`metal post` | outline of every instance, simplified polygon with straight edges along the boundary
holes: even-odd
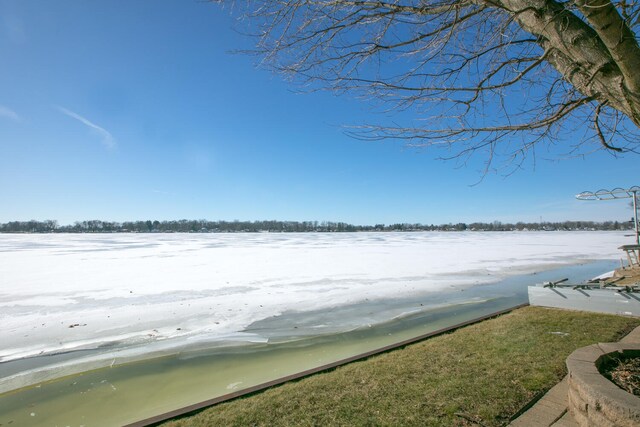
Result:
[[[639,246],[640,244],[640,234],[638,220],[637,198],[637,191],[632,191],[633,197],[634,220],[635,231],[636,235],[636,242]]]

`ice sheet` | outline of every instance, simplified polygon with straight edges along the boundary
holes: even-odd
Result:
[[[395,298],[446,290],[457,291],[471,285],[494,282],[506,277],[594,259],[615,259],[619,257],[617,247],[629,240],[620,232],[476,232],[450,233],[419,233],[191,234],[0,235],[0,362],[41,355],[102,347],[122,350],[133,346],[139,353],[149,343],[149,349],[172,346],[172,342],[262,339],[242,331],[251,323],[290,311],[311,311],[369,300]]]

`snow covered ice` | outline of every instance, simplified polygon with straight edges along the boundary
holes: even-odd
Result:
[[[100,348],[104,365],[112,354],[142,357],[151,352],[175,350],[185,345],[205,345],[233,341],[266,341],[266,336],[244,330],[252,323],[288,312],[303,313],[370,301],[377,301],[445,291],[454,292],[472,285],[495,282],[507,277],[590,260],[619,258],[618,247],[628,239],[620,232],[417,232],[413,233],[195,234],[94,234],[0,235],[0,363],[37,356]],[[353,327],[353,319],[345,319],[345,327]]]

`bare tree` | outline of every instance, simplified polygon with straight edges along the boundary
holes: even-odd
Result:
[[[633,151],[638,148],[640,124],[640,50],[637,33],[640,17],[639,0],[571,0],[564,2],[552,0],[399,0],[377,1],[336,0],[251,0],[232,4],[245,23],[255,26],[249,32],[259,38],[255,52],[263,56],[265,64],[302,82],[312,89],[321,87],[339,91],[355,91],[393,111],[408,109],[419,119],[400,125],[383,124],[358,126],[353,133],[360,138],[399,138],[414,146],[443,146],[449,149],[451,157],[463,158],[479,149],[488,155],[488,165],[497,153],[514,165],[539,143],[571,140],[567,153],[603,148],[613,153]]]

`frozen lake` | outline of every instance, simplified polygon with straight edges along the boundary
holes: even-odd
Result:
[[[496,232],[426,233],[188,234],[0,235],[0,393],[73,373],[152,357],[245,347],[247,354],[265,345],[282,344],[277,352],[302,339],[318,339],[384,325],[395,319],[414,319],[378,333],[380,337],[399,333],[428,319],[444,320],[448,307],[474,304],[499,297],[515,285],[507,281],[518,276],[529,282],[545,276],[525,276],[595,260],[615,260],[621,257],[617,247],[629,241],[622,232]],[[331,343],[330,354],[341,355],[346,345]],[[239,382],[225,376],[219,380],[225,389]],[[132,375],[123,368],[118,375],[131,381]],[[211,379],[203,388],[210,394]],[[295,366],[289,358],[285,368]],[[248,365],[236,369],[246,373]],[[68,407],[78,406],[72,398]],[[42,396],[32,398],[43,403]]]

